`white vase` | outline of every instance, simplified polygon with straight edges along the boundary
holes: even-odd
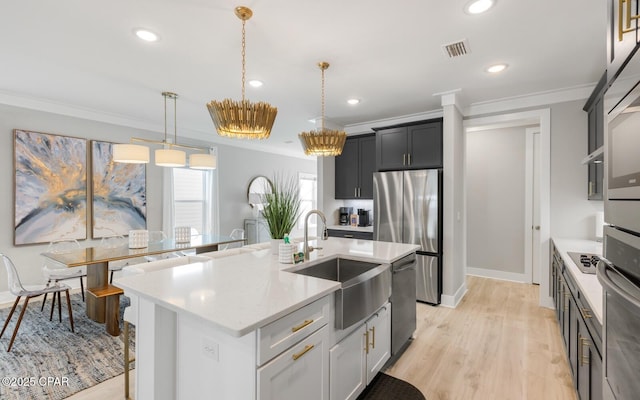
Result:
[[[279,253],[279,245],[282,243],[284,243],[283,239],[271,239],[271,253],[274,255],[278,255]]]

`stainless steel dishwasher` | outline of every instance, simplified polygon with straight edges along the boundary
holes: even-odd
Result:
[[[391,339],[392,343],[391,354],[392,356],[402,349],[405,344],[411,337],[416,328],[416,254],[413,253],[398,260],[392,264],[392,286],[391,301],[392,305],[391,322]]]

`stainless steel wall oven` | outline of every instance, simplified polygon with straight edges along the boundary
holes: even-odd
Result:
[[[597,273],[604,290],[604,332],[603,336],[604,360],[604,398],[610,400],[623,400],[636,398],[640,393],[640,341],[638,337],[640,330],[640,237],[624,231],[610,227],[605,227],[604,259],[599,263]]]
[[[604,398],[610,400],[636,399],[640,394],[640,188],[640,51],[636,51],[604,94],[604,109],[607,114],[607,127],[605,145],[605,167],[606,191],[604,208],[605,212],[605,222],[609,224],[604,231],[604,257],[598,265],[597,274],[604,291],[603,305],[604,309],[603,342]]]
[[[630,60],[623,71],[606,91],[604,99],[604,105],[608,123],[607,139],[605,141],[605,171],[607,182],[607,187],[605,199],[605,221],[613,225],[625,228],[634,232],[640,232],[640,52],[637,52]]]

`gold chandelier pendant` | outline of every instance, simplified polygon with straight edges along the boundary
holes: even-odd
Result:
[[[347,134],[343,131],[326,129],[324,125],[325,93],[324,95],[324,71],[329,68],[329,62],[320,62],[318,65],[322,72],[322,81],[321,104],[322,109],[321,118],[321,129],[318,131],[303,132],[298,135],[306,155],[319,156],[337,156],[341,154],[346,140]]]
[[[341,154],[347,137],[346,133],[343,131],[324,129],[320,131],[313,131],[300,133],[299,137],[306,155],[325,156],[337,156]]]
[[[246,7],[240,6],[235,8],[235,13],[238,18],[242,20],[242,101],[235,101],[230,99],[226,99],[222,101],[212,101],[206,104],[214,124],[219,135],[225,137],[252,139],[265,139],[269,137],[277,114],[277,108],[265,102],[261,102],[253,103],[245,99],[245,22],[253,16],[252,10]]]
[[[222,101],[211,101],[207,106],[215,126],[220,136],[251,139],[264,139],[268,138],[275,120],[278,109],[265,102],[253,103],[247,100],[237,101],[226,99]]]

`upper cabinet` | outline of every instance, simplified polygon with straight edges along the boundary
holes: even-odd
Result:
[[[607,72],[605,71],[583,108],[587,112],[588,124],[587,156],[582,162],[588,165],[588,200],[603,200],[603,182],[604,178],[603,165],[603,156],[604,134],[606,123],[604,113],[604,104],[603,100],[607,85]]]
[[[607,5],[608,11],[607,16],[608,20],[607,25],[607,81],[611,82],[632,53],[640,41],[640,36],[638,18],[638,6],[639,0],[607,0]]]
[[[379,171],[430,168],[437,168],[442,167],[442,119],[437,119],[414,125],[376,129],[376,166]]]
[[[335,158],[335,199],[373,199],[373,174],[375,171],[375,149],[376,143],[374,135],[362,135],[347,138],[341,155]]]

